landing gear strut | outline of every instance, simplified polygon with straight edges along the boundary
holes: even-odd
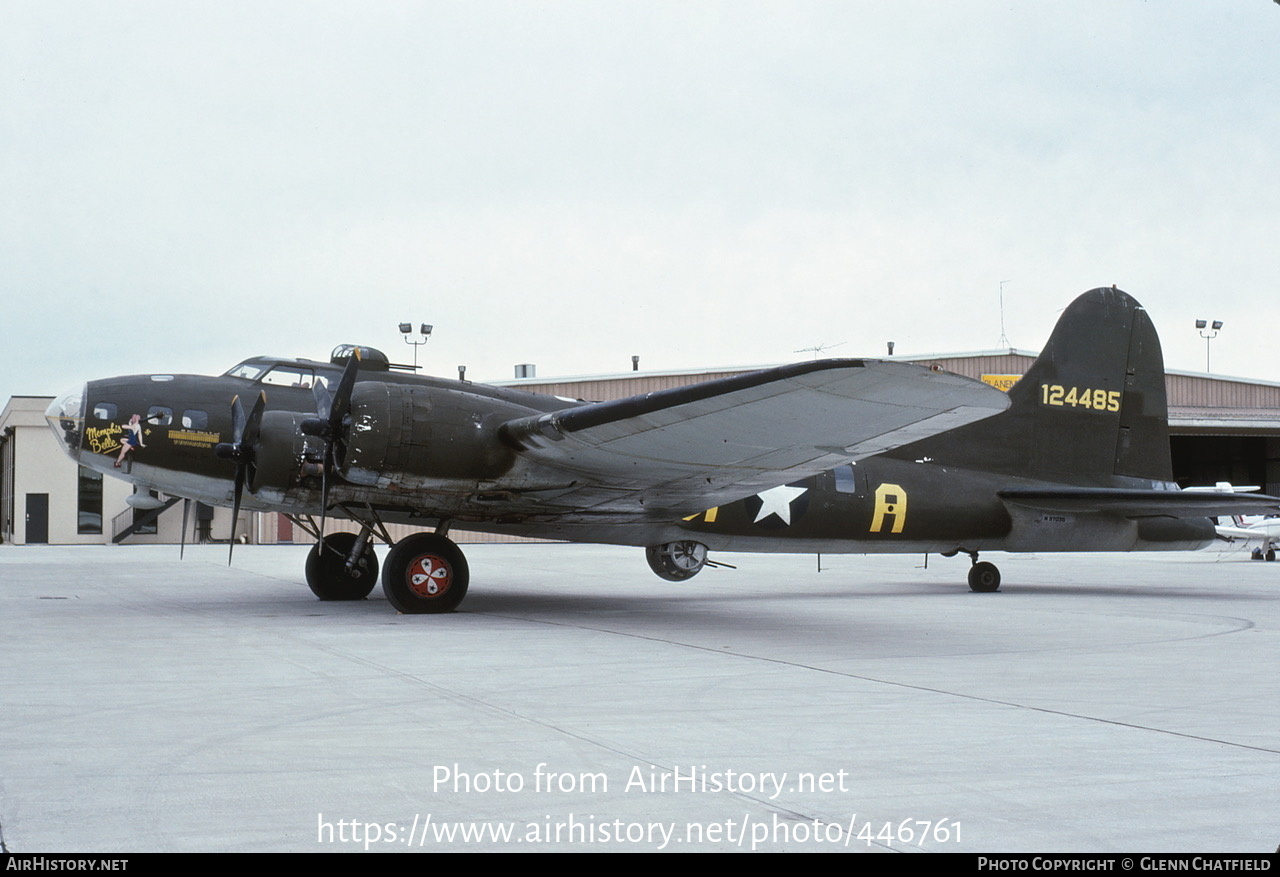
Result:
[[[432,533],[419,533],[407,537],[396,543],[386,557],[382,576],[384,594],[395,609],[404,614],[433,614],[453,611],[465,597],[469,581],[469,569],[464,555],[457,545],[443,535]]]
[[[379,565],[373,546],[366,540],[352,563],[352,555],[360,539],[355,533],[333,533],[314,545],[306,560],[306,579],[311,590],[321,601],[343,601],[364,600],[377,583]]]
[[[973,557],[973,563],[968,574],[968,583],[971,590],[975,592],[986,593],[998,591],[1001,580],[1001,576],[997,567],[989,562],[980,562],[976,560],[976,553]]]
[[[957,554],[963,552],[969,556],[972,564],[968,574],[968,585],[973,592],[986,593],[998,591],[1001,581],[1001,576],[997,567],[992,563],[978,561],[978,551],[966,551],[960,548],[941,553],[945,557],[953,557]]]

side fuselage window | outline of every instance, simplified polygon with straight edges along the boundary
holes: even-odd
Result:
[[[173,411],[169,408],[161,406],[152,406],[148,410],[145,420],[147,423],[156,426],[169,426],[173,420]]]
[[[856,477],[853,465],[845,464],[833,470],[835,478],[835,488],[838,493],[857,494]]]

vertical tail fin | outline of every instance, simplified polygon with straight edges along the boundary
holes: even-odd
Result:
[[[1097,288],[1082,294],[1065,309],[1041,354],[1009,393],[1011,405],[1003,414],[895,451],[892,455],[911,460],[928,455],[939,463],[1084,486],[1136,486],[1135,481],[1172,481],[1164,368],[1159,338],[1144,308],[1129,295],[1115,288]]]

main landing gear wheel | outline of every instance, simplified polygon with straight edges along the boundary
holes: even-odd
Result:
[[[1001,576],[997,567],[989,562],[974,562],[968,574],[968,584],[972,591],[984,593],[994,592],[998,590],[1001,580]]]
[[[1276,551],[1272,548],[1268,548],[1265,553],[1265,561],[1271,562],[1275,561],[1276,557]]]
[[[707,562],[707,547],[700,542],[684,540],[646,548],[646,559],[653,572],[663,579],[670,581],[685,581],[700,572]]]
[[[465,597],[469,581],[469,569],[464,555],[455,543],[443,536],[427,533],[409,536],[397,542],[386,557],[383,569],[383,590],[391,605],[403,614],[433,614],[453,611]]]
[[[306,578],[309,587],[321,601],[341,601],[364,600],[377,584],[379,565],[372,543],[367,545],[352,569],[347,570],[347,560],[357,541],[356,533],[334,533],[325,537],[323,546],[319,541],[312,547],[306,562]]]

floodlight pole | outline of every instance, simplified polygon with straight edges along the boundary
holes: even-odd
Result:
[[[1223,325],[1223,321],[1215,320],[1211,322],[1198,318],[1195,322],[1196,327],[1199,331],[1200,336],[1206,340],[1206,373],[1210,373],[1210,344],[1211,340],[1217,337],[1219,331]]]
[[[404,342],[414,347],[413,367],[415,374],[418,368],[417,359],[417,348],[428,342],[433,329],[433,325],[424,323],[420,325],[420,332],[422,340],[413,340],[412,335],[413,328],[411,323],[403,322],[399,324],[399,330],[404,336]]]

